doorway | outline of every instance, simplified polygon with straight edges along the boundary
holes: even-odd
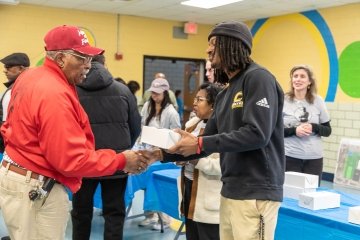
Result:
[[[170,89],[174,92],[177,90],[181,90],[181,96],[184,102],[184,115],[182,121],[183,124],[188,120],[189,116],[192,111],[193,100],[197,92],[198,87],[205,81],[205,60],[201,59],[197,59],[179,58],[171,57],[151,56],[145,55],[144,58],[143,85],[143,91],[145,91],[150,87],[151,83],[154,79],[154,74],[160,72],[164,73],[170,85]]]

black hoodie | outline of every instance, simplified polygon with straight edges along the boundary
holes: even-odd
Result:
[[[214,108],[214,113],[208,121],[204,134],[203,141],[203,151],[208,152],[220,152],[223,187],[221,193],[226,198],[242,200],[252,199],[263,200],[282,201],[285,165],[283,126],[282,110],[283,106],[283,91],[273,75],[265,69],[253,62],[246,70],[241,72],[229,80],[229,86],[218,95]]]
[[[141,131],[141,118],[137,108],[137,105],[133,95],[130,91],[127,86],[114,80],[109,71],[100,63],[96,62],[92,62],[92,66],[85,80],[77,86],[77,90],[81,104],[88,115],[91,126],[95,139],[95,149],[113,149],[118,153],[131,148],[134,144]]]
[[[238,200],[245,200],[254,199],[261,200],[282,201],[285,166],[284,141],[284,134],[282,112],[284,100],[283,91],[273,75],[268,71],[255,63],[252,64],[229,80],[229,85],[217,95],[213,114],[208,120],[203,136],[202,153],[184,157],[180,155],[163,152],[164,162],[175,161],[185,161],[202,157],[214,152],[219,152],[221,166],[223,186],[221,192],[222,197]]]

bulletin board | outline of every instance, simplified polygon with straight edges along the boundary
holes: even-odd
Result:
[[[349,139],[345,138],[341,140],[338,153],[337,164],[334,176],[334,183],[347,186],[354,188],[360,189],[360,139]]]

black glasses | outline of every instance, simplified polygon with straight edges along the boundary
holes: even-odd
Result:
[[[87,64],[91,62],[92,61],[92,57],[88,56],[82,56],[77,54],[73,52],[71,52],[63,51],[63,53],[72,55],[79,59],[82,59],[83,64]]]
[[[196,103],[204,101],[207,101],[207,98],[198,96],[194,98],[193,102]]]

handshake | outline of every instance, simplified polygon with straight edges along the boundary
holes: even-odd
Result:
[[[126,160],[126,164],[123,170],[124,172],[132,174],[137,174],[141,173],[146,170],[148,166],[155,162],[159,160],[162,160],[162,153],[161,149],[157,148],[153,148],[155,149],[137,150],[138,151],[131,150],[127,150],[121,153],[125,156]]]
[[[190,133],[179,129],[174,130],[180,136],[173,140],[167,140],[164,142],[171,142],[172,146],[168,148],[168,146],[163,146],[167,144],[161,144],[157,145],[152,142],[153,140],[150,136],[160,135],[155,132],[166,129],[154,129],[150,127],[146,128],[144,126],[143,130],[150,131],[146,136],[150,137],[144,142],[159,147],[154,147],[150,149],[138,150],[129,150],[122,152],[126,158],[126,164],[123,171],[132,174],[138,174],[146,170],[148,166],[157,161],[162,161],[164,157],[162,147],[167,154],[179,154],[185,156],[185,157],[196,153],[198,149],[198,138]],[[167,137],[165,136],[173,136],[173,134],[169,134],[169,130],[166,130],[164,135],[162,139]],[[143,139],[144,133],[141,140],[145,140]]]

